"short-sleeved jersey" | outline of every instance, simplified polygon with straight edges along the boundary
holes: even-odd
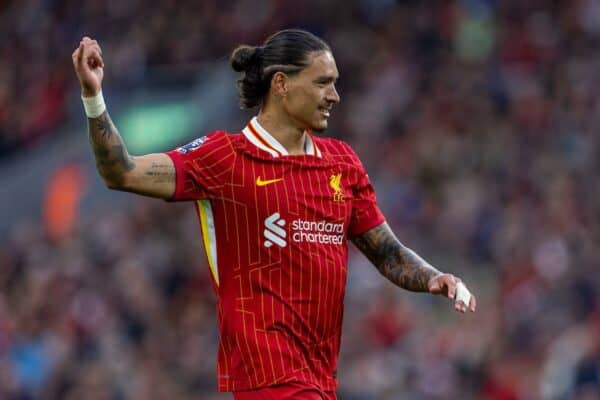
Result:
[[[324,390],[334,390],[337,386],[336,372],[340,341],[347,266],[347,239],[364,232],[384,222],[384,217],[377,206],[374,191],[361,162],[348,145],[338,140],[318,138],[306,131],[306,155],[289,155],[284,147],[260,125],[256,117],[239,133],[214,132],[168,153],[176,168],[176,190],[171,200],[196,200],[205,246],[217,296],[217,313],[220,335],[218,362],[219,391],[245,390],[294,381],[313,383]]]

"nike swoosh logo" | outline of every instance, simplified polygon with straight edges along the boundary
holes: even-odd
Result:
[[[260,176],[259,176],[256,181],[256,185],[259,186],[265,186],[273,183],[278,182],[283,180],[283,178],[272,179],[268,180],[262,180]]]

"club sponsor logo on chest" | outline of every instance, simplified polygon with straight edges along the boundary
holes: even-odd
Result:
[[[289,235],[286,229],[286,221],[281,216],[279,212],[275,212],[264,220],[264,229],[263,233],[265,241],[263,243],[265,247],[269,248],[275,245],[283,248],[287,246],[289,238],[296,243],[311,243],[337,245],[342,245],[344,238],[344,223],[334,223],[323,220],[319,221],[312,221],[300,219],[295,219],[288,226],[291,231]]]

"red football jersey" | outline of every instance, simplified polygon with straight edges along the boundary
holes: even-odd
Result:
[[[284,147],[260,125],[256,117],[239,133],[214,132],[168,153],[176,167],[176,190],[172,200],[195,200],[200,218],[205,246],[217,296],[220,342],[218,358],[219,391],[245,390],[293,381],[309,382],[327,391],[337,388],[336,371],[339,351],[347,266],[347,239],[383,223],[384,218],[377,205],[374,191],[362,164],[348,145],[338,140],[314,137],[307,131],[305,155],[289,155]]]

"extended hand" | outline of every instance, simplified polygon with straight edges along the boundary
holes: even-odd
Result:
[[[104,65],[102,57],[102,51],[96,40],[93,40],[86,36],[81,41],[79,47],[72,53],[72,59],[76,74],[80,83],[83,97],[92,97],[100,92],[103,76],[103,69]]]
[[[455,310],[464,313],[468,309],[475,313],[476,308],[476,297],[471,292],[469,304],[465,304],[460,298],[457,298],[457,287],[458,283],[463,281],[451,274],[440,274],[430,279],[428,283],[428,289],[430,293],[443,295],[455,300],[454,306]]]

